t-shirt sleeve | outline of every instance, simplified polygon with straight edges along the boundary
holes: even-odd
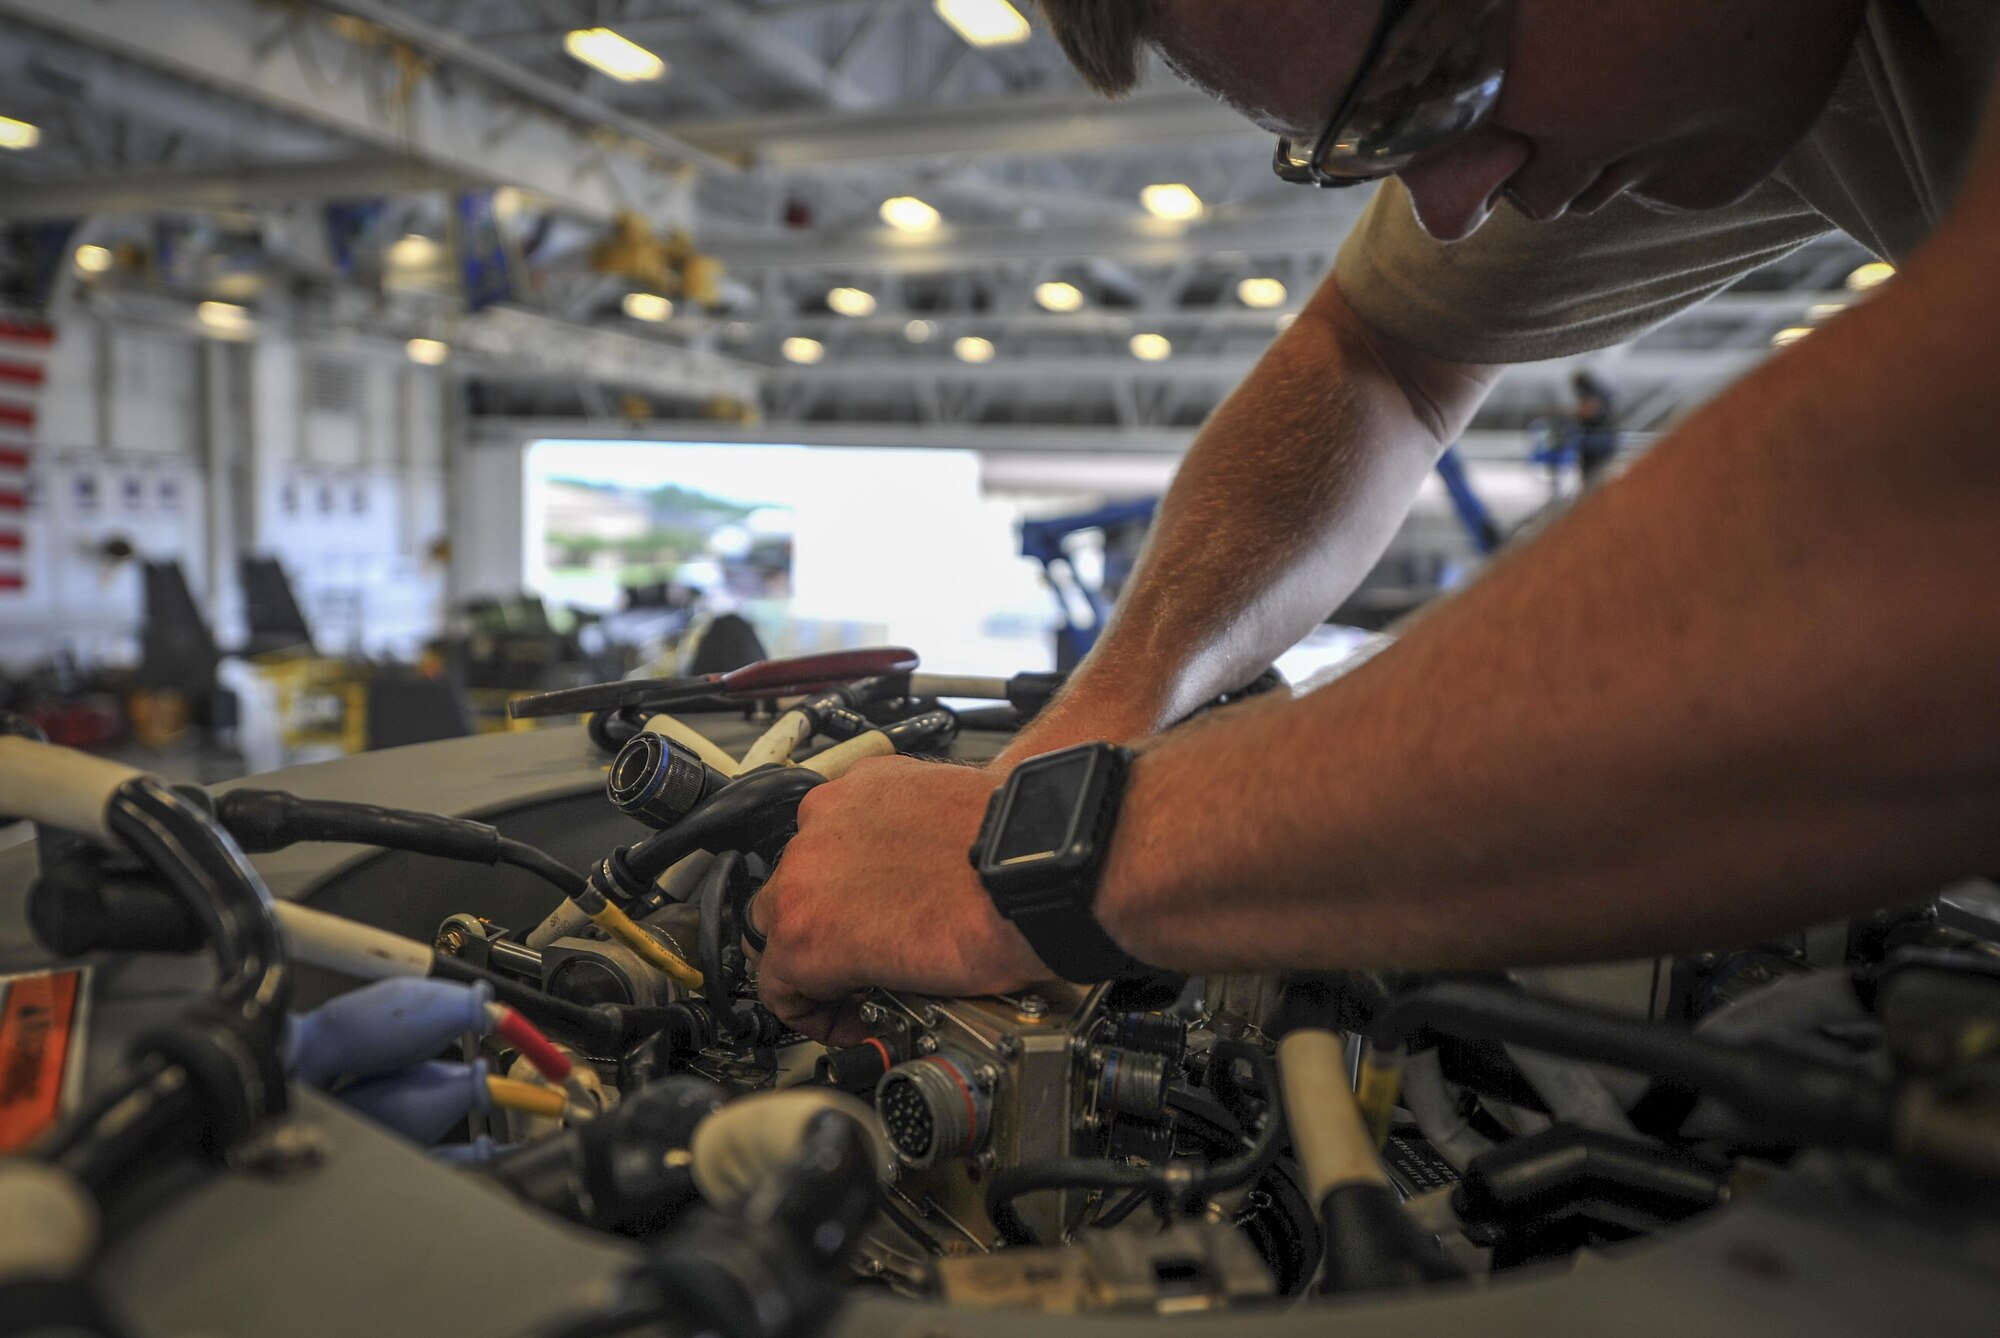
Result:
[[[1468,363],[1519,363],[1588,352],[1628,340],[1729,286],[1735,279],[1831,230],[1830,223],[1775,178],[1736,206],[1700,213],[1666,214],[1620,199],[1591,217],[1537,224],[1504,205],[1470,239],[1450,244],[1435,242],[1417,224],[1407,192],[1398,180],[1384,182],[1340,250],[1334,271],[1345,300],[1369,325],[1439,358]]]

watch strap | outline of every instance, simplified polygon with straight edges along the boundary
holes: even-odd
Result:
[[[1004,913],[1017,927],[1037,955],[1062,979],[1079,984],[1092,984],[1122,976],[1140,967],[1108,934],[1086,908],[1094,887],[1094,879],[1075,884],[1062,905],[1043,904]]]

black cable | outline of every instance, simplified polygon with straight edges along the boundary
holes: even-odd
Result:
[[[492,825],[468,819],[362,803],[302,798],[283,791],[247,788],[232,789],[215,798],[216,818],[248,851],[271,852],[302,842],[352,843],[489,866],[506,864],[530,872],[572,896],[584,889],[583,877],[540,849],[501,835]]]
[[[252,1014],[281,1017],[290,997],[288,955],[269,892],[240,849],[220,832],[208,817],[172,789],[147,776],[121,784],[106,807],[107,831],[158,872],[202,920],[218,970],[217,998],[228,1004],[245,1004]]]
[[[731,851],[719,854],[704,874],[694,898],[700,910],[698,948],[704,980],[703,992],[715,1011],[718,1022],[732,1038],[743,1039],[754,1029],[754,1021],[737,1011],[733,1001],[738,981],[728,956],[733,936],[729,933],[739,918],[730,900],[744,860],[740,853]]]
[[[1109,1230],[1123,1223],[1140,1206],[1153,1196],[1149,1188],[1138,1188],[1131,1191],[1110,1209],[1103,1213],[1091,1223],[1092,1228]]]
[[[1775,1135],[1808,1143],[1886,1150],[1894,1146],[1893,1095],[1888,1085],[1866,1072],[1805,1057],[1785,1047],[1759,1042],[1725,1043],[1662,1026],[1618,1018],[1501,988],[1451,981],[1429,985],[1388,1003],[1369,1029],[1378,1042],[1422,1044],[1433,1035],[1500,1041],[1695,1086]]]
[[[277,1047],[292,985],[287,949],[268,890],[240,850],[203,810],[158,780],[140,775],[119,785],[105,805],[106,832],[152,868],[201,922],[219,977],[213,1001],[138,1038],[130,1068],[46,1142],[43,1149],[97,1194],[134,1164],[155,1155],[162,1139],[177,1130],[226,1143],[269,1114],[283,1109],[288,1097]]]
[[[1001,1239],[1012,1245],[1033,1245],[1039,1238],[1019,1217],[1015,1202],[1028,1194],[1045,1190],[1066,1189],[1136,1191],[1149,1198],[1164,1191],[1163,1170],[1085,1158],[1054,1158],[997,1170],[989,1180],[985,1205]]]
[[[796,829],[798,805],[806,792],[825,781],[819,774],[802,767],[766,767],[741,776],[705,800],[673,826],[615,853],[604,862],[617,884],[618,900],[649,897],[659,877],[687,855],[704,850],[762,851],[780,845]],[[643,905],[634,918],[641,918],[657,905]]]
[[[582,875],[538,848],[511,838],[501,837],[498,842],[499,856],[498,863],[522,869],[535,875],[561,890],[565,897],[573,897],[583,891],[587,881]]]
[[[1261,1129],[1250,1145],[1226,1159],[1203,1166],[1178,1163],[1152,1169],[1080,1158],[1058,1158],[1001,1169],[989,1180],[985,1207],[1002,1239],[1012,1244],[1035,1244],[1036,1236],[1018,1216],[1014,1200],[1036,1191],[1068,1188],[1143,1191],[1149,1195],[1180,1202],[1197,1201],[1248,1182],[1266,1172],[1283,1145],[1284,1122],[1275,1061],[1261,1049],[1245,1044],[1240,1055],[1251,1063],[1265,1095],[1266,1107]]]

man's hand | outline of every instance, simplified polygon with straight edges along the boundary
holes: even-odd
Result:
[[[756,897],[752,914],[768,942],[758,967],[762,1000],[778,1017],[809,1036],[835,1044],[856,1044],[865,1034],[853,1010],[855,992],[877,986],[950,996],[1006,992],[1052,976],[1017,930],[996,911],[966,858],[997,779],[992,771],[906,758],[879,758],[859,763],[846,777],[809,791],[799,809],[799,828],[769,882]]]

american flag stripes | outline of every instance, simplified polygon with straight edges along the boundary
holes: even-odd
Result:
[[[49,325],[34,320],[0,317],[0,598],[25,587],[26,510],[28,502],[29,472],[43,386],[54,333]]]

